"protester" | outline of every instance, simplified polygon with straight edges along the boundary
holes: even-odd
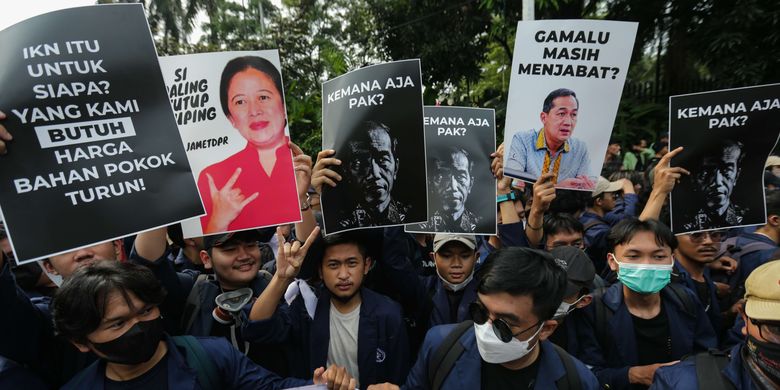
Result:
[[[741,332],[744,338],[742,342],[724,353],[706,352],[689,358],[680,363],[659,369],[650,389],[654,390],[689,389],[715,389],[722,388],[767,390],[780,388],[780,275],[780,261],[776,260],[764,264],[756,269],[747,279],[744,308],[740,310],[743,325]]]
[[[395,302],[362,286],[363,281],[371,266],[372,259],[366,256],[366,248],[349,233],[325,236],[324,241],[324,253],[318,268],[324,287],[315,294],[309,285],[300,280],[295,281],[312,239],[302,245],[298,242],[286,243],[277,260],[277,270],[267,287],[253,305],[243,331],[245,337],[256,342],[277,342],[286,344],[290,352],[292,376],[306,375],[313,369],[326,363],[344,366],[363,389],[372,384],[388,381],[397,382],[404,378],[408,370],[408,342],[400,306]],[[287,294],[287,290],[300,292],[294,298]],[[278,304],[284,296],[286,303]]]
[[[610,182],[603,177],[599,177],[595,188],[588,203],[587,210],[578,218],[584,227],[586,245],[588,254],[592,260],[598,273],[604,272],[606,265],[606,238],[611,226],[626,218],[634,216],[638,199],[632,183],[626,179],[615,182]]]
[[[624,154],[622,170],[635,171],[644,171],[649,161],[655,154],[654,150],[647,147],[647,141],[643,139],[637,139],[636,141],[632,142],[629,150]]]
[[[614,173],[619,171],[622,169],[623,163],[622,159],[620,158],[621,152],[621,147],[620,143],[617,139],[611,138],[608,144],[602,169],[601,175],[607,177]]]
[[[80,268],[61,287],[52,303],[55,328],[58,334],[67,339],[82,352],[93,352],[99,359],[71,380],[63,389],[138,388],[193,388],[193,381],[201,388],[260,389],[280,389],[304,385],[312,382],[299,379],[283,379],[252,363],[224,340],[217,338],[171,337],[166,334],[158,305],[164,300],[165,291],[150,271],[144,267],[128,263],[103,262]],[[328,384],[328,388],[354,389],[355,381],[340,367],[331,366],[327,371],[321,367],[314,371],[314,384]]]
[[[579,354],[579,345],[577,330],[584,326],[583,322],[585,318],[581,310],[592,302],[591,292],[593,288],[596,275],[594,266],[588,256],[580,249],[573,246],[559,246],[550,251],[551,255],[565,263],[567,283],[563,299],[553,318],[560,323],[554,332],[548,339],[574,356]]]
[[[544,249],[551,251],[557,247],[571,246],[583,250],[585,249],[584,230],[582,223],[570,214],[564,213],[553,213],[546,216],[544,222],[544,232],[545,236]]]
[[[585,363],[592,367],[601,384],[614,389],[640,389],[649,386],[658,367],[674,363],[685,355],[718,346],[715,334],[703,308],[693,292],[670,282],[673,263],[672,253],[677,246],[677,241],[668,228],[656,220],[627,219],[615,225],[608,235],[608,265],[617,274],[618,282],[593,296],[593,303],[583,310],[586,317],[585,326],[580,329],[581,351],[579,358]]]
[[[402,388],[411,389],[554,389],[557,383],[565,382],[571,388],[598,389],[599,385],[591,372],[580,362],[547,340],[558,324],[553,317],[562,300],[566,286],[565,270],[548,254],[527,248],[505,248],[492,253],[480,271],[477,300],[471,305],[472,321],[434,327],[429,331],[417,360]],[[397,389],[395,385],[385,384],[374,388]],[[453,358],[443,358],[449,350]]]
[[[681,235],[677,236],[678,245],[674,252],[675,259],[673,281],[679,283],[694,292],[702,304],[711,324],[717,335],[720,335],[722,321],[716,286],[711,278],[709,265],[716,260],[719,250],[722,235],[720,231],[708,231]]]

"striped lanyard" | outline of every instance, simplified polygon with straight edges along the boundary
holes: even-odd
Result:
[[[559,171],[562,155],[562,151],[559,151],[555,160],[552,171],[554,176],[553,175],[552,182],[557,183]],[[543,164],[542,174],[548,173],[550,169],[551,159],[551,155],[549,150],[546,150],[545,154],[544,165]]]

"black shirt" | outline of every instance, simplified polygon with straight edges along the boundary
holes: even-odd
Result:
[[[104,383],[105,390],[149,389],[168,390],[168,355],[166,354],[159,362],[148,371],[140,376],[126,381],[114,381],[105,376]]]
[[[449,318],[450,323],[457,323],[458,310],[464,294],[465,289],[462,289],[457,292],[454,292],[450,290],[445,288],[446,293],[448,300],[449,306],[450,320]]]
[[[516,390],[534,389],[535,384],[535,380],[537,376],[541,359],[541,349],[540,353],[536,360],[530,365],[524,368],[517,370],[511,370],[504,367],[500,364],[493,364],[482,361],[481,370],[481,389],[507,389]],[[536,348],[540,348],[538,344]]]
[[[709,286],[706,281],[701,282],[691,279],[694,284],[696,293],[700,301],[704,306],[706,312],[709,312],[711,306],[710,291]]]
[[[648,365],[658,363],[663,363],[671,361],[671,338],[669,328],[668,318],[662,305],[661,310],[656,317],[649,319],[643,319],[632,314],[638,354],[638,359],[637,366]],[[630,389],[647,389],[646,386],[634,384]]]

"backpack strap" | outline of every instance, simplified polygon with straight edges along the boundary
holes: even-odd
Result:
[[[608,287],[603,287],[595,290],[592,294],[592,304],[594,304],[595,314],[595,322],[594,322],[596,337],[601,347],[605,352],[608,347],[609,334],[608,330],[608,326],[613,314],[612,310],[606,306],[602,299]]]
[[[698,384],[698,388],[704,390],[734,390],[735,386],[727,379],[722,375],[722,371],[728,363],[729,359],[726,353],[711,348],[709,351],[697,354],[689,359],[694,359]]]
[[[199,274],[194,283],[186,300],[181,321],[181,330],[184,334],[189,332],[201,307],[201,300],[200,295],[203,284],[215,279],[213,275],[203,274]]]
[[[676,283],[670,283],[664,288],[669,288],[673,293],[673,294],[682,305],[685,311],[690,314],[696,316],[696,304],[690,295],[685,291],[687,288]]]
[[[216,390],[221,388],[220,384],[219,375],[215,365],[212,359],[205,350],[198,340],[192,336],[187,335],[183,336],[175,336],[170,338],[177,347],[182,348],[187,352],[185,356],[188,366],[196,371],[198,383],[205,390]]]
[[[458,324],[445,338],[433,354],[428,366],[428,379],[432,390],[439,390],[444,380],[449,374],[455,363],[462,353],[464,349],[462,345],[458,341],[462,335],[466,332],[466,330],[473,326],[473,321],[468,320]]]
[[[555,344],[552,344],[563,364],[566,374],[564,377],[555,382],[558,390],[581,390],[582,386],[578,372],[573,360],[569,353],[559,346]]]

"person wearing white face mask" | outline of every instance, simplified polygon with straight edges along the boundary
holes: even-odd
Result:
[[[587,254],[579,248],[571,246],[560,246],[549,251],[555,259],[565,265],[567,277],[567,285],[564,297],[553,318],[560,324],[550,338],[552,342],[574,355],[578,354],[579,342],[576,330],[583,326],[584,317],[581,309],[589,305],[593,299],[590,293],[594,282],[595,274],[595,268]]]
[[[675,363],[685,355],[717,347],[717,339],[702,305],[694,292],[677,284],[670,284],[673,260],[672,253],[677,246],[677,241],[668,227],[654,219],[646,220],[629,219],[620,222],[612,228],[607,238],[608,246],[608,265],[617,274],[619,282],[604,290],[594,293],[593,302],[583,311],[586,318],[585,325],[578,333],[581,344],[579,359],[592,367],[601,384],[614,389],[646,389],[650,384],[656,371],[659,367]]]
[[[421,275],[416,271],[411,259],[412,250],[407,243],[406,234],[401,227],[385,228],[383,243],[383,250],[379,265],[382,269],[382,274],[388,281],[387,286],[394,288],[407,318],[408,330],[412,353],[418,349],[427,330],[433,326],[459,322],[470,319],[469,304],[476,299],[476,282],[473,274],[478,267],[475,236],[459,234],[435,234],[433,241],[433,251],[429,254],[435,265],[436,274],[427,276]]]
[[[470,305],[473,321],[434,327],[428,332],[417,360],[402,389],[561,389],[598,389],[599,385],[594,375],[585,365],[547,340],[558,325],[553,316],[561,301],[566,287],[566,272],[548,253],[527,248],[509,247],[492,253],[478,272],[477,279],[478,299]],[[368,389],[398,389],[395,385],[383,384]]]

